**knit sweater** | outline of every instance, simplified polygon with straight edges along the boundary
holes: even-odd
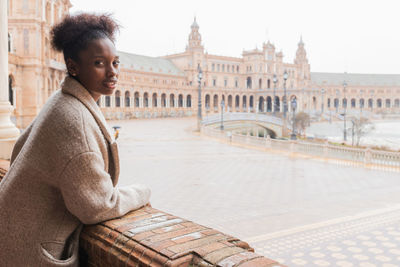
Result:
[[[75,79],[67,77],[58,91],[49,99],[35,119],[20,137],[13,150],[10,169],[0,184],[0,266],[78,266],[78,241],[82,224],[93,224],[123,215],[148,203],[150,191],[147,187],[140,185],[121,187],[116,186],[119,174],[119,163],[117,145],[108,130],[105,119],[95,101],[86,89]]]

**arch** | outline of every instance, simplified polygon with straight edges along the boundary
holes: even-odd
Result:
[[[399,99],[395,99],[394,102],[394,107],[399,108],[400,106],[400,100]]]
[[[275,112],[279,112],[280,110],[280,98],[277,96],[275,96],[274,106],[275,104],[274,110]]]
[[[390,99],[386,99],[385,102],[385,108],[391,108],[391,100]]]
[[[235,108],[238,109],[240,108],[240,97],[241,96],[237,95],[235,97]]]
[[[347,98],[343,98],[342,101],[342,106],[343,108],[347,108]]]
[[[152,98],[152,107],[158,107],[157,94],[158,93],[153,93]]]
[[[246,83],[247,89],[251,89],[252,87],[252,81],[251,77],[247,77],[246,79]]]
[[[131,92],[127,91],[125,93],[125,104],[124,102],[125,106],[126,107],[130,107],[130,93]]]
[[[10,33],[8,33],[8,52],[11,53],[12,51],[12,38]]]
[[[249,98],[249,105],[250,109],[253,109],[254,107],[254,98],[252,94]]]
[[[8,80],[8,89],[9,97],[9,101],[11,105],[14,105],[14,100],[13,83],[13,79],[11,75],[9,75]]]
[[[359,107],[362,108],[364,107],[365,102],[363,98],[362,98],[360,99],[359,100]]]
[[[228,111],[230,111],[232,109],[232,105],[233,99],[232,95],[228,95],[228,109],[229,107]]]
[[[314,111],[315,110],[317,109],[317,100],[315,96],[313,96],[312,101]]]
[[[377,106],[378,108],[382,108],[382,100],[381,99],[377,99]]]
[[[120,107],[121,105],[121,97],[120,99],[121,94],[119,90],[118,89],[115,93],[115,105],[116,107]]]
[[[106,97],[105,95],[105,105],[106,107],[110,107],[111,105],[111,97],[107,95]]]
[[[174,94],[170,94],[170,101],[169,106],[171,107],[175,107],[175,98]]]
[[[134,95],[134,105],[135,107],[139,107],[140,103],[139,105],[139,92],[135,92]]]
[[[149,103],[148,94],[146,91],[144,94],[144,105],[145,107],[149,107]]]
[[[213,105],[214,109],[218,109],[218,103],[219,105],[218,100],[218,95],[215,94],[213,97]]]
[[[188,96],[187,94],[186,101],[186,106],[187,108],[191,108],[192,106],[191,100],[192,98],[190,94]]]
[[[263,88],[262,87],[262,79],[260,77],[259,82],[259,89]]]
[[[353,97],[351,100],[351,108],[355,108],[356,106],[356,101]]]
[[[271,112],[272,110],[272,100],[271,96],[267,96],[266,100],[267,104],[267,112]]]
[[[178,96],[178,107],[183,107],[183,96],[184,95],[180,94]]]
[[[270,89],[271,87],[270,88],[271,82],[269,78],[267,81],[267,88]]]
[[[327,100],[327,107],[330,108],[331,106],[331,100],[329,97]],[[347,102],[347,101],[346,100],[346,102]]]
[[[336,98],[334,100],[334,106],[336,109],[337,111],[339,107],[339,100],[340,99]]]
[[[166,107],[166,95],[164,92],[161,96],[161,107]]]
[[[264,99],[261,95],[259,98],[258,109],[259,112],[264,112]]]
[[[369,99],[368,100],[368,106],[369,108],[373,108],[373,99],[371,98]]]
[[[211,107],[210,100],[210,96],[211,95],[207,94],[205,96],[205,106],[207,110]]]
[[[243,95],[242,100],[242,108],[245,109],[247,108],[247,99],[246,95]]]

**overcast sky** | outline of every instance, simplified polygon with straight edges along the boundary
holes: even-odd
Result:
[[[124,0],[70,0],[73,6],[71,11],[112,12],[122,26],[117,43],[118,50],[149,56],[160,56],[184,51],[194,16],[196,16],[206,51],[211,54],[240,57],[243,49],[247,50],[262,47],[262,43],[269,40],[274,44],[278,51],[282,50],[285,62],[293,62],[300,36],[302,36],[312,71],[318,72],[389,73],[400,74],[400,0],[394,0],[264,0]]]

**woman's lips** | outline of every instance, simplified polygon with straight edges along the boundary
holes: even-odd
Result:
[[[118,81],[107,81],[102,84],[106,85],[104,86],[110,89],[115,89],[117,82]]]

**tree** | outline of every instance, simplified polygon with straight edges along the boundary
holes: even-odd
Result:
[[[353,118],[351,119],[352,125],[352,145],[354,145],[354,137],[356,142],[356,146],[358,146],[362,137],[363,137],[367,134],[375,129],[375,128],[371,121],[367,118],[363,117],[358,117],[360,118]]]
[[[300,134],[304,136],[305,134],[305,130],[310,124],[310,117],[307,113],[303,112],[298,112],[295,117],[295,122],[296,128]]]

